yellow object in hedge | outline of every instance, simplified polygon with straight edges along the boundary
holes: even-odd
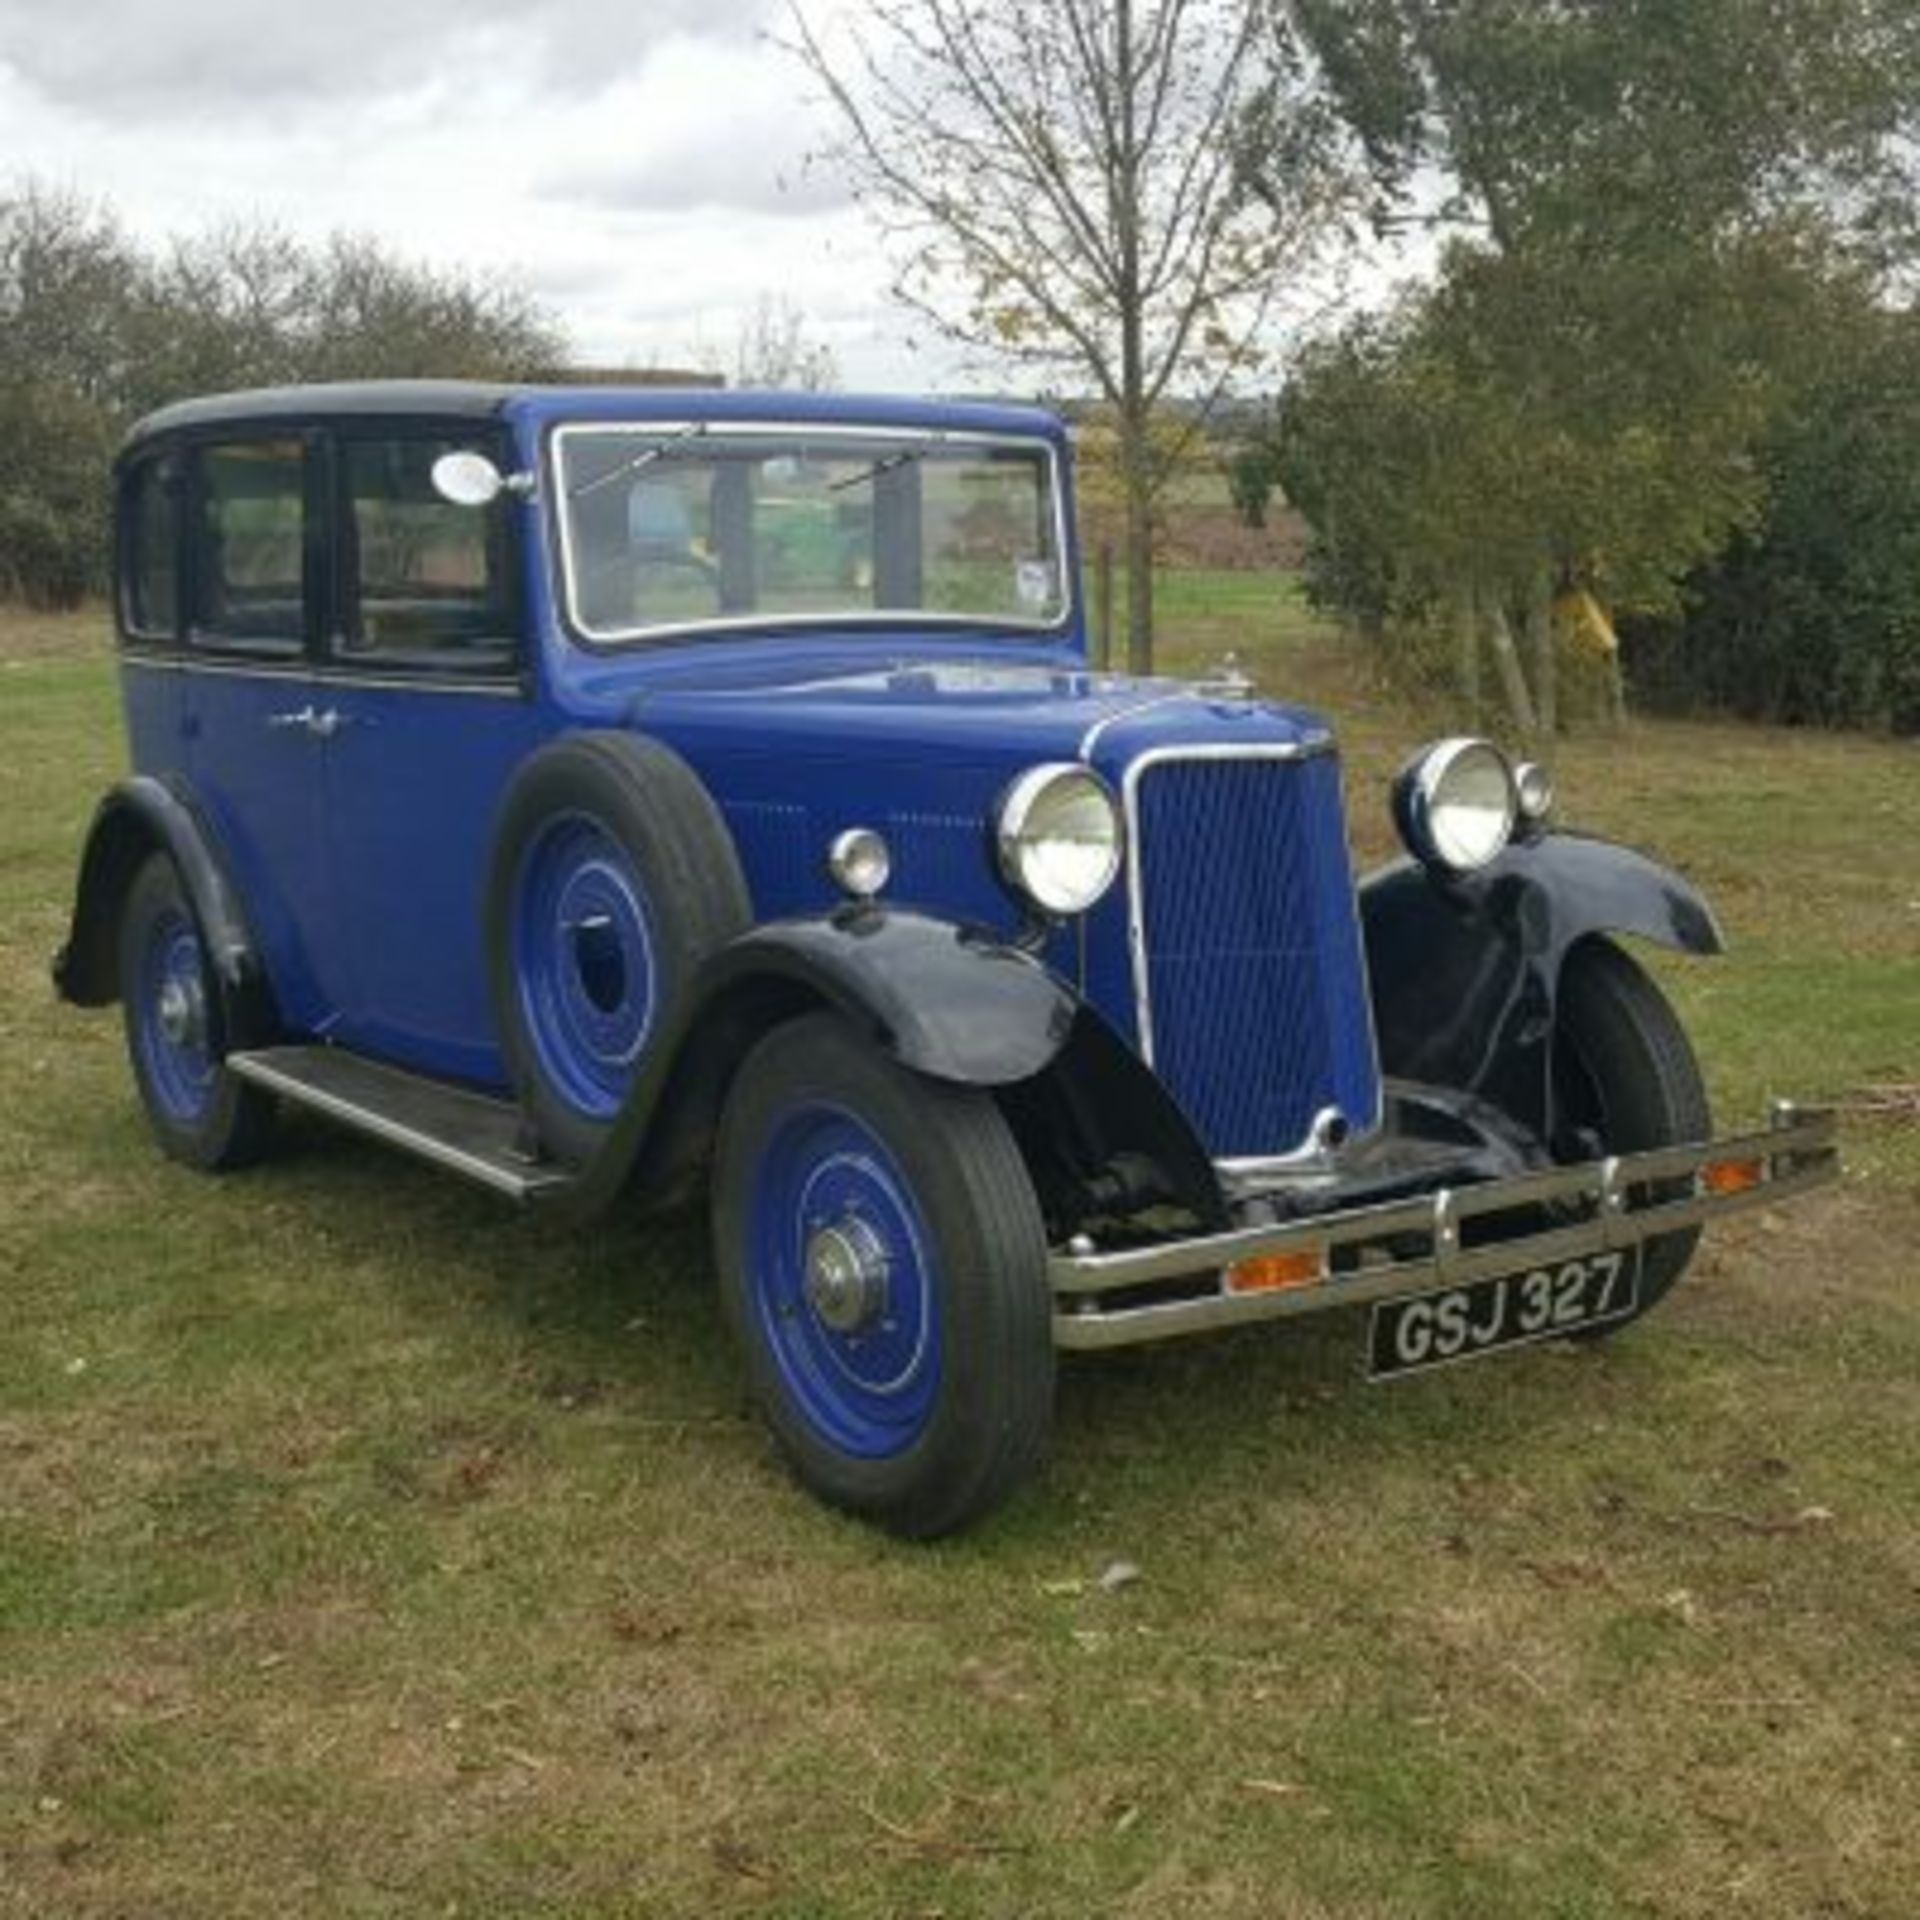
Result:
[[[1553,619],[1563,636],[1575,646],[1602,659],[1617,655],[1619,643],[1611,618],[1593,594],[1584,588],[1566,588],[1556,595],[1551,610]]]

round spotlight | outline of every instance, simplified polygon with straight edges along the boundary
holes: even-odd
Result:
[[[995,836],[1004,878],[1046,913],[1063,917],[1086,912],[1107,892],[1119,872],[1123,842],[1120,810],[1105,782],[1083,765],[1064,763],[1038,766],[1019,776],[1000,804]]]
[[[857,900],[870,900],[884,889],[891,875],[891,855],[886,841],[876,830],[855,826],[844,831],[835,838],[829,850],[827,863],[831,877],[846,894]]]
[[[1519,808],[1513,772],[1504,755],[1486,740],[1454,737],[1427,747],[1404,766],[1393,784],[1394,820],[1408,849],[1422,862],[1454,874],[1466,874],[1487,866],[1505,849],[1511,839]]]
[[[1555,795],[1551,777],[1545,768],[1536,763],[1526,762],[1517,766],[1513,772],[1518,810],[1523,819],[1531,825],[1540,825],[1552,810]]]

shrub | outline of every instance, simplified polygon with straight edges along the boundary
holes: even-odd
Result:
[[[1760,523],[1692,578],[1679,617],[1632,625],[1627,635],[1629,672],[1643,698],[1668,709],[1707,706],[1786,723],[1883,725],[1905,733],[1920,732],[1920,323],[1910,314],[1868,316],[1854,350],[1836,356],[1809,386],[1767,448],[1768,501]]]

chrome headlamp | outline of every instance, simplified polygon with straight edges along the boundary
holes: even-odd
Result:
[[[1486,866],[1506,848],[1513,835],[1519,805],[1513,771],[1505,756],[1486,740],[1462,737],[1443,740],[1422,750],[1403,767],[1393,782],[1392,807],[1396,826],[1409,851],[1424,864],[1452,874],[1468,874]]]
[[[1109,890],[1119,872],[1124,838],[1119,807],[1104,780],[1083,765],[1062,763],[1037,766],[1017,777],[1000,802],[995,830],[1000,866],[1007,881],[1047,915],[1070,916],[1087,912]]]

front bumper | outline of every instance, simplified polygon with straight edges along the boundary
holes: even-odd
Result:
[[[1407,1200],[1105,1252],[1080,1241],[1049,1259],[1055,1345],[1068,1349],[1103,1349],[1390,1299],[1616,1250],[1802,1192],[1838,1178],[1839,1164],[1832,1111],[1780,1104],[1764,1130],[1710,1142],[1614,1157],[1440,1190]],[[1254,1260],[1270,1263],[1258,1285],[1238,1271]],[[1276,1283],[1271,1276],[1283,1262],[1299,1275]]]

